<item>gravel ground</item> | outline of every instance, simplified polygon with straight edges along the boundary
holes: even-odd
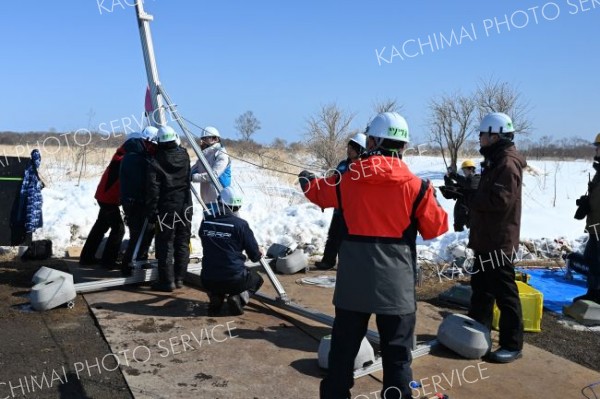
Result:
[[[89,310],[84,298],[79,295],[75,300],[75,308],[69,309],[65,306],[46,312],[35,312],[26,305],[29,301],[26,295],[31,287],[31,277],[42,265],[57,269],[66,270],[65,263],[59,260],[49,261],[24,263],[7,261],[0,263],[0,343],[0,397],[11,397],[81,399],[91,398],[98,399],[118,399],[133,398],[123,376],[114,359],[110,356],[105,358],[111,351]]]

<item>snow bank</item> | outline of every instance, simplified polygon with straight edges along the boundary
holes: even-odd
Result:
[[[310,252],[317,253],[322,252],[326,238],[332,210],[322,210],[306,201],[298,186],[286,183],[290,177],[263,170],[236,160],[232,160],[233,184],[244,196],[245,203],[240,215],[248,220],[260,244],[266,248],[272,243],[290,238],[306,246]],[[593,173],[590,161],[532,161],[524,176],[522,225],[521,238],[535,240],[540,243],[563,239],[577,250],[582,246],[584,223],[573,218],[576,198],[585,193],[589,173]],[[44,190],[44,227],[36,232],[36,238],[48,238],[53,241],[56,254],[61,254],[70,245],[82,246],[97,216],[98,208],[93,197],[100,175],[81,181],[81,185],[76,185],[77,179],[67,177],[60,179]],[[446,249],[457,243],[467,243],[468,232],[456,233],[450,232],[432,241],[418,240],[418,247],[421,257],[429,259],[450,259]],[[412,171],[421,177],[430,179],[435,186],[443,185],[443,176],[446,168],[441,158],[422,156],[407,156],[406,161]],[[438,196],[438,200],[449,215],[449,223],[451,230],[454,201]],[[201,209],[196,203],[193,224],[193,233],[197,234],[200,222]]]

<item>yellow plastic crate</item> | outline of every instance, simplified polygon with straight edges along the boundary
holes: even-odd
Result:
[[[517,271],[515,273],[515,280],[523,282],[527,284],[529,284],[531,275],[525,272]]]
[[[516,281],[519,293],[521,304],[523,317],[524,331],[531,332],[541,332],[541,322],[543,311],[543,294],[539,291],[525,283],[520,281]],[[492,328],[498,330],[500,311],[498,307],[494,304]]]

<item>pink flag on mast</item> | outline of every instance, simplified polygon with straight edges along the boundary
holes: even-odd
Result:
[[[145,111],[147,116],[149,116],[153,111],[153,106],[152,102],[150,89],[148,85],[147,88],[145,96]]]

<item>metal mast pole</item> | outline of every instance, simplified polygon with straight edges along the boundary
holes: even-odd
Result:
[[[162,97],[159,92],[160,82],[158,76],[158,71],[154,54],[153,43],[149,24],[154,18],[145,12],[143,6],[143,1],[136,1],[136,13],[144,58],[147,75],[148,84],[150,89],[153,112],[150,118],[150,123],[155,126],[160,125],[166,125],[166,121]]]
[[[150,89],[151,99],[154,111],[149,123],[155,126],[160,125],[166,125],[165,107],[162,102],[166,102],[170,113],[178,124],[207,173],[216,189],[220,192],[223,188],[213,170],[208,163],[200,148],[196,143],[193,135],[185,125],[176,108],[161,85],[158,77],[158,73],[150,28],[150,22],[153,21],[153,16],[145,12],[142,0],[136,1],[136,12],[148,82]]]

